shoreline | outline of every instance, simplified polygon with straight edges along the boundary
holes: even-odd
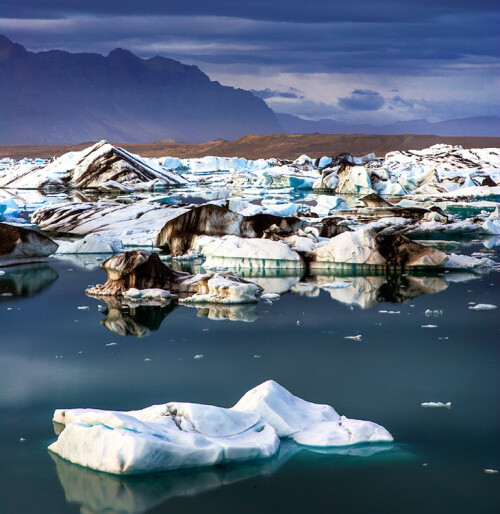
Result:
[[[453,136],[417,135],[408,134],[400,135],[372,135],[350,134],[346,135],[326,134],[275,134],[271,135],[248,135],[233,141],[217,140],[194,144],[166,141],[160,141],[149,143],[111,143],[130,152],[147,157],[163,157],[167,156],[189,158],[197,158],[209,155],[221,157],[243,157],[249,159],[270,158],[295,159],[304,153],[313,158],[344,153],[350,153],[354,155],[362,155],[372,152],[381,157],[391,151],[420,150],[439,143],[455,145],[460,145],[464,148],[479,148],[500,147],[500,137]],[[0,145],[0,158],[10,157],[14,159],[31,158],[48,158],[62,155],[67,152],[83,150],[92,144],[92,141],[69,145]]]

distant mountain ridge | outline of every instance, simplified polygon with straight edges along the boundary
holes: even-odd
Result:
[[[117,142],[140,143],[179,141],[186,143],[198,143],[220,139],[231,141],[249,134],[360,134],[389,135],[406,134],[448,136],[500,136],[500,118],[494,116],[469,118],[430,123],[426,120],[415,120],[378,126],[367,124],[350,124],[327,119],[312,121],[288,114],[274,113],[261,98],[254,96],[250,91],[224,86],[212,80],[197,67],[158,56],[148,59],[143,59],[124,49],[115,49],[106,56],[90,53],[71,53],[59,50],[34,53],[0,35],[0,145],[64,145],[103,139]]]
[[[283,113],[276,113],[276,117],[283,128],[284,133],[292,134],[297,133],[344,134],[396,135],[403,134],[449,136],[465,136],[496,137],[500,136],[500,117],[494,116],[470,117],[431,123],[424,119],[420,120],[401,121],[383,125],[359,124],[350,124],[328,119],[314,121]]]
[[[280,132],[281,128],[272,110],[261,100],[248,91],[224,86],[211,80],[199,68],[161,57],[142,59],[123,49],[112,50],[107,57],[98,54],[84,53],[77,54],[56,50],[34,53],[0,35],[0,142],[4,144],[64,144],[103,139],[132,142],[148,142],[160,139],[173,139],[193,143],[217,138],[232,139],[251,133],[266,134]]]

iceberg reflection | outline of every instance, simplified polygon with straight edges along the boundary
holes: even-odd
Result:
[[[317,450],[300,446],[292,442],[284,441],[275,457],[250,463],[229,465],[174,472],[129,476],[118,476],[96,471],[73,464],[49,452],[55,463],[58,477],[65,494],[67,502],[79,505],[81,513],[137,514],[143,513],[176,497],[191,496],[260,476],[268,476],[276,472],[290,459],[300,452],[364,458],[383,452],[392,457],[403,457],[407,454],[392,443],[375,445],[367,444],[350,447]]]
[[[131,304],[126,303],[116,298],[108,298],[104,299],[100,296],[99,301],[105,301],[108,307],[102,312],[106,316],[101,322],[107,329],[119,335],[125,336],[132,335],[138,337],[143,337],[148,335],[152,332],[158,330],[166,316],[175,309],[176,305],[174,304],[151,305]]]
[[[321,289],[327,291],[332,299],[351,306],[357,306],[364,309],[373,307],[383,302],[402,303],[409,301],[416,297],[440,292],[446,289],[449,284],[443,278],[434,276],[427,277],[400,275],[376,276],[354,276],[348,277],[344,276],[313,276],[306,282],[296,284],[291,290],[297,294],[309,296],[318,296]],[[348,283],[349,287],[335,288],[330,286],[336,283]]]
[[[10,268],[6,268],[4,274],[0,274],[0,295],[7,295],[17,297],[28,297],[36,295],[44,290],[57,280],[59,276],[56,270],[46,264],[32,264],[28,265],[23,265]]]

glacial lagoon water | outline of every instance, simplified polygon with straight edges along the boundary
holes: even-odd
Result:
[[[332,277],[265,277],[267,287],[277,292],[294,287],[277,302],[230,308],[176,306],[127,308],[114,301],[110,304],[85,296],[85,287],[105,281],[105,272],[99,268],[85,269],[70,261],[51,258],[47,264],[7,268],[0,279],[0,419],[1,513],[72,512],[193,512],[286,513],[290,512],[491,513],[500,511],[500,473],[487,473],[484,469],[500,469],[500,376],[497,369],[500,355],[499,310],[471,311],[469,302],[500,305],[500,274],[462,275],[347,277],[350,288],[327,290],[317,286],[332,281]],[[278,456],[269,461],[172,473],[120,478],[78,467],[51,455],[46,448],[56,438],[51,421],[54,408],[81,407],[128,410],[173,400],[231,406],[249,389],[271,377],[293,393],[310,401],[330,404],[349,417],[372,420],[386,427],[395,436],[394,444],[355,447],[316,452],[285,443]],[[452,402],[451,408],[422,408],[422,401]],[[426,316],[426,309],[442,311],[438,316]],[[469,251],[484,251],[484,245],[475,245]],[[344,338],[361,334],[361,341]]]

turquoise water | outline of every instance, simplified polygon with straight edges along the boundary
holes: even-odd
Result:
[[[497,271],[462,282],[446,274],[429,277],[357,277],[356,294],[318,289],[321,279],[292,277],[273,278],[276,289],[295,282],[294,291],[272,304],[261,302],[254,307],[225,309],[184,307],[124,309],[113,301],[109,306],[83,294],[86,286],[106,281],[103,269],[84,270],[67,261],[52,259],[45,265],[5,268],[0,280],[0,419],[1,511],[6,513],[33,512],[266,512],[496,513],[500,511],[500,474],[485,474],[484,469],[500,469],[500,440],[499,311],[470,311],[468,302],[500,304],[499,277]],[[395,437],[395,444],[316,452],[288,444],[271,461],[122,479],[87,470],[52,457],[45,448],[56,438],[51,420],[55,408],[90,407],[125,410],[176,400],[231,406],[249,389],[271,377],[297,395],[311,401],[330,404],[349,417],[372,420],[385,426]],[[452,401],[451,409],[422,409],[423,401]],[[441,317],[427,317],[424,310],[443,309]],[[361,342],[343,338],[361,333]]]

